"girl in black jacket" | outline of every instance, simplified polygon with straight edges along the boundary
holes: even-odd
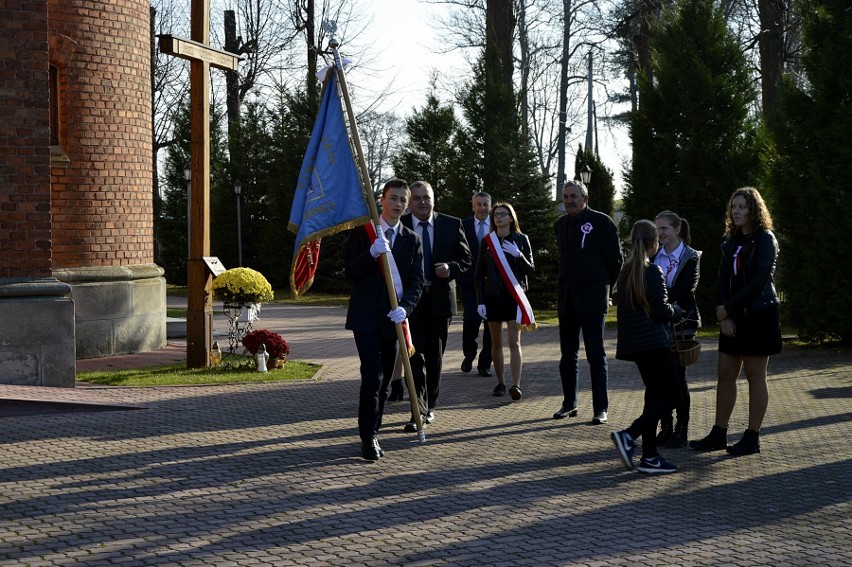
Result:
[[[718,374],[715,423],[709,435],[702,439],[690,441],[690,447],[697,450],[713,450],[726,449],[731,455],[738,456],[760,452],[759,433],[768,404],[768,392],[766,380],[769,356],[781,353],[780,309],[773,282],[779,246],[772,231],[772,219],[764,202],[757,189],[746,187],[736,190],[729,201],[726,217],[726,241],[722,246],[722,258],[719,271],[719,303],[716,313],[720,326]],[[748,426],[741,440],[732,446],[727,446],[727,429],[737,398],[736,382],[741,370],[745,371],[749,387],[749,403]]]
[[[617,283],[617,343],[616,358],[635,362],[646,389],[643,413],[627,429],[612,433],[612,439],[627,468],[634,469],[632,459],[637,437],[642,436],[642,456],[638,468],[640,472],[654,474],[675,472],[677,467],[658,454],[656,444],[657,423],[666,415],[670,415],[680,398],[676,367],[671,352],[672,340],[669,323],[680,319],[683,312],[679,307],[668,302],[664,276],[661,268],[650,261],[659,248],[656,225],[648,220],[639,220],[634,224],[631,234],[632,255],[622,270]]]

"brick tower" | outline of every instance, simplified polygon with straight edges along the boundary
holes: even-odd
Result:
[[[148,0],[0,0],[0,26],[12,43],[0,51],[0,123],[0,155],[9,157],[7,168],[0,171],[0,320],[16,321],[14,330],[0,325],[0,383],[74,386],[75,359],[154,349],[165,345],[165,283],[162,269],[153,263],[151,80],[151,46]]]

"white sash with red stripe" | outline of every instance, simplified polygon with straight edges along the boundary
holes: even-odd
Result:
[[[397,302],[403,296],[404,290],[399,272],[392,253],[388,253],[387,256],[397,298]],[[401,323],[408,353],[409,358],[415,353],[407,319]],[[372,221],[364,225],[371,244],[376,240],[377,236],[376,228]]]
[[[496,232],[490,232],[485,238],[488,242],[488,250],[501,276],[503,282],[513,297],[518,307],[517,309],[516,324],[519,328],[530,331],[535,329],[537,326],[531,306],[525,293],[508,263],[506,256],[503,250]]]

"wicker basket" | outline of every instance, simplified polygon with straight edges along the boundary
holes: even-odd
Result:
[[[684,339],[684,333],[683,324],[675,325],[674,340],[674,345],[672,350],[675,361],[680,367],[685,367],[693,364],[698,361],[701,350],[701,345],[696,339]]]

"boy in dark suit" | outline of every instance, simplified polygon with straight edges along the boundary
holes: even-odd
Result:
[[[361,363],[361,383],[358,419],[362,457],[371,461],[377,460],[384,454],[375,435],[381,427],[384,407],[398,349],[395,323],[402,323],[413,310],[421,295],[423,286],[423,260],[420,240],[416,233],[400,224],[399,218],[406,209],[410,195],[407,182],[393,178],[384,185],[381,201],[382,208],[379,231],[373,243],[365,226],[351,229],[345,252],[345,277],[352,282],[352,286],[345,327],[353,332]],[[403,288],[398,293],[398,307],[392,311],[379,256],[391,252]]]

